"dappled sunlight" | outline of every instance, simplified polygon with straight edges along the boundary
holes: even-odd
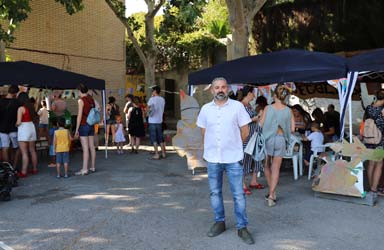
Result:
[[[162,204],[163,206],[168,207],[175,209],[185,209],[185,208],[184,206],[180,206],[178,202],[172,202],[170,203],[164,203]]]
[[[167,192],[158,192],[156,193],[159,197],[164,198],[171,198],[171,195]]]
[[[110,200],[127,201],[133,201],[139,199],[136,197],[125,195],[114,195],[106,193],[95,193],[93,194],[87,194],[75,196],[70,199],[83,199],[88,200],[103,199]]]
[[[113,191],[133,191],[144,190],[144,188],[133,187],[131,188],[110,188],[106,190]]]
[[[141,145],[139,149],[139,153],[141,151],[145,151],[150,152],[154,151],[154,150],[153,146],[143,145]],[[166,149],[167,153],[176,153],[176,152],[173,146],[166,146]],[[108,146],[107,149],[109,151],[116,151],[117,149],[117,147],[115,146]],[[98,146],[98,150],[102,151],[106,149],[106,147],[104,146]],[[126,145],[122,147],[124,148],[122,149],[127,150],[131,150],[131,147]]]
[[[200,175],[196,175],[192,176],[191,180],[194,181],[202,181],[207,179],[208,178],[208,174],[198,174]]]
[[[105,238],[97,237],[96,237],[81,237],[79,241],[89,243],[107,243],[110,241],[106,239]]]
[[[170,187],[174,185],[172,184],[158,184],[155,186],[162,187]]]
[[[141,207],[125,206],[123,207],[114,207],[113,210],[117,210],[122,212],[127,213],[137,214],[142,207]]]
[[[27,228],[29,229],[25,229],[24,231],[31,234],[51,233],[68,233],[75,232],[75,230],[74,229],[66,228],[49,229],[35,228]]]
[[[276,246],[275,244],[276,249],[282,249],[299,250],[314,249],[316,244],[317,243],[312,241],[296,240],[279,240],[278,242],[277,240]]]

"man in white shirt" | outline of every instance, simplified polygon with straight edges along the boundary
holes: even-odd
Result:
[[[165,106],[165,102],[164,98],[160,96],[160,87],[155,85],[152,89],[152,95],[148,102],[148,120],[149,134],[151,143],[154,147],[155,155],[150,159],[159,160],[160,156],[158,149],[158,145],[162,146],[161,147],[161,154],[162,158],[166,158],[166,154],[163,133],[162,128],[164,108]]]
[[[246,202],[242,183],[243,179],[243,166],[239,163],[243,158],[243,142],[247,137],[249,133],[249,129],[248,125],[251,121],[250,117],[240,102],[228,99],[229,87],[226,80],[220,77],[213,80],[211,86],[211,92],[214,97],[213,101],[203,106],[197,120],[197,126],[201,128],[204,142],[204,152],[203,157],[207,162],[211,204],[215,217],[215,222],[208,233],[208,237],[214,237],[225,231],[225,216],[222,193],[222,184],[224,171],[226,172],[234,200],[234,207],[237,223],[238,236],[247,244],[255,244],[252,236],[247,229],[248,220],[246,214]]]

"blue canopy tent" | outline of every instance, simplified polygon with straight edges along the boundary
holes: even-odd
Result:
[[[13,84],[31,87],[53,89],[76,89],[80,83],[84,84],[90,89],[102,90],[102,96],[104,119],[104,125],[105,123],[105,108],[106,104],[105,87],[105,81],[103,80],[72,72],[59,69],[51,66],[25,61],[18,61],[14,62],[0,62],[0,86]],[[107,159],[107,149],[105,152],[105,156]]]
[[[245,57],[230,61],[205,69],[189,74],[189,85],[209,84],[215,77],[224,77],[232,84],[249,84],[262,85],[270,83],[287,82],[299,81],[302,82],[311,82],[324,81],[332,79],[338,79],[346,76],[346,65],[345,58],[332,54],[320,52],[313,52],[302,50],[293,49],[291,50],[286,50]]]
[[[81,83],[85,84],[88,88],[92,89],[105,90],[105,81],[103,80],[76,73],[59,69],[51,66],[25,61],[18,61],[16,62],[4,62],[0,63],[0,85],[11,84],[21,84],[32,87],[55,89],[75,89]]]
[[[348,72],[348,82],[347,86],[343,87],[341,91],[338,92],[345,92],[345,100],[341,102],[341,114],[340,119],[343,123],[340,125],[344,125],[344,118],[348,103],[351,103],[351,95],[356,83],[359,76],[370,74],[377,74],[384,71],[384,49],[382,48],[370,51],[351,57],[346,60]],[[350,107],[349,114],[350,124],[352,124],[352,111]],[[341,126],[342,130],[342,135],[345,127]],[[352,129],[350,125],[350,133],[352,135]],[[375,76],[379,79],[380,77]]]

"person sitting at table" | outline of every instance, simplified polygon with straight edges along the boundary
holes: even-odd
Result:
[[[308,136],[302,135],[302,140],[305,141],[309,141],[311,142],[311,146],[310,150],[308,150],[305,156],[304,161],[305,166],[309,166],[310,159],[311,155],[313,155],[315,151],[318,152],[323,152],[324,150],[322,146],[324,142],[324,137],[320,130],[320,125],[316,122],[312,122],[311,124],[311,128],[312,134],[311,132]]]
[[[297,104],[291,107],[295,121],[295,131],[301,133],[299,134],[304,134],[306,130],[310,129],[311,124],[312,120],[308,112],[307,112],[303,109],[301,105]]]
[[[333,142],[334,142],[334,135],[336,135],[336,131],[335,126],[332,122],[332,121],[327,120],[325,116],[320,108],[316,108],[312,113],[312,117],[314,118],[315,122],[319,123],[320,127],[320,131],[323,133],[324,137],[324,143]]]

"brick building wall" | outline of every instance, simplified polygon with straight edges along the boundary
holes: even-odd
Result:
[[[32,0],[31,5],[32,11],[26,21],[21,24],[19,28],[15,33],[16,40],[7,49],[6,53],[10,56],[12,61],[23,60],[44,64],[106,80],[107,94],[112,89],[118,89],[125,88],[125,28],[104,1],[96,0],[84,0],[84,9],[76,14],[72,15],[67,14],[64,7],[53,0]],[[69,101],[72,111],[76,101]],[[117,98],[122,104],[121,98]]]

